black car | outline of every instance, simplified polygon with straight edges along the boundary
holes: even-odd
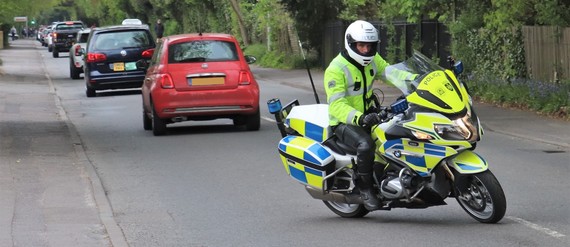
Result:
[[[59,58],[59,52],[68,52],[76,38],[77,32],[85,27],[82,21],[67,21],[65,22],[56,22],[53,26],[53,31],[51,34],[52,38],[52,42],[51,47],[47,47],[50,48],[54,58]]]
[[[96,90],[141,88],[145,75],[145,70],[136,66],[136,62],[142,59],[151,59],[156,45],[147,25],[121,25],[119,26],[113,26],[93,28],[87,42],[85,51],[84,70],[86,86],[86,93],[87,97],[96,97]]]

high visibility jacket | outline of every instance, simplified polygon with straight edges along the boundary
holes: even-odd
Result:
[[[376,54],[372,62],[365,67],[354,65],[341,54],[333,59],[324,74],[324,86],[326,93],[329,106],[329,123],[331,127],[342,123],[354,125],[358,125],[358,119],[373,102],[369,102],[365,109],[365,104],[372,94],[372,87],[373,81],[376,75],[384,72],[385,68],[389,65],[380,55]]]

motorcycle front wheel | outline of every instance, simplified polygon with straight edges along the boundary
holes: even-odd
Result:
[[[323,201],[326,206],[332,211],[336,214],[342,217],[347,218],[359,218],[363,217],[369,213],[369,211],[361,204],[350,204],[342,203],[327,201]]]
[[[464,177],[469,180],[465,190],[463,192],[456,188],[456,199],[462,208],[472,217],[478,221],[484,223],[495,223],[499,221],[504,217],[506,210],[506,199],[502,188],[498,181],[490,170],[469,176]]]

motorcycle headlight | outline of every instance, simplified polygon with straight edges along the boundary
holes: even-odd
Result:
[[[463,117],[455,120],[453,120],[453,124],[434,124],[434,129],[437,134],[441,137],[445,139],[452,140],[466,140],[471,141],[477,139],[477,131],[471,120],[471,116],[468,114]]]

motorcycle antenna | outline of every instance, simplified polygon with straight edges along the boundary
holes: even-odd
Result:
[[[298,42],[303,59],[307,70],[312,87],[315,99],[317,104],[321,104],[320,103],[316,89],[314,84],[310,70],[309,65],[306,58],[303,48],[302,43],[299,38],[298,34],[297,32],[297,36]]]

